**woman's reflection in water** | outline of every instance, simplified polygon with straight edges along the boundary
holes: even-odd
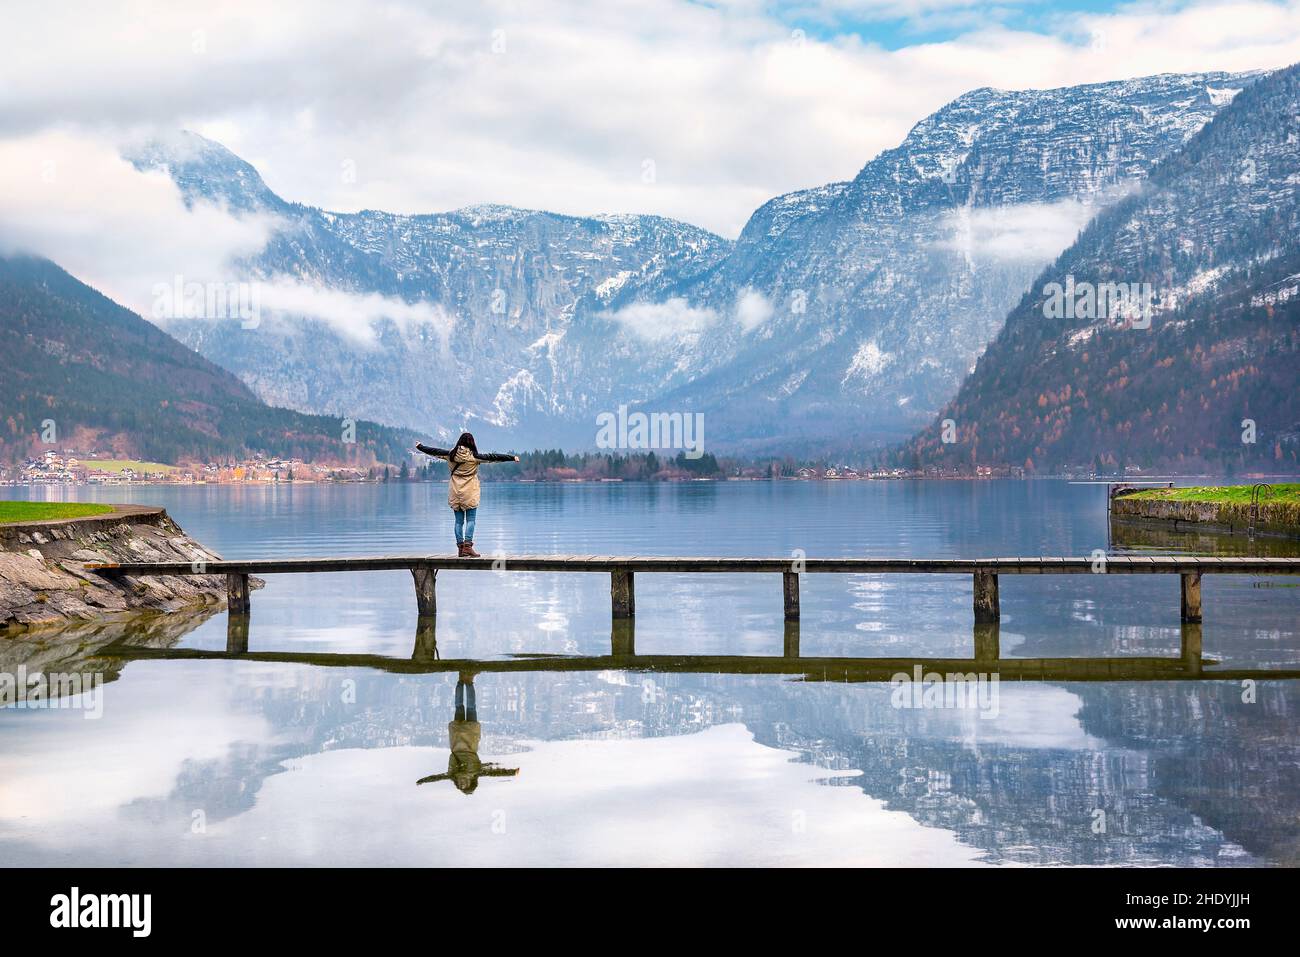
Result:
[[[449,742],[451,752],[446,773],[428,776],[416,782],[420,784],[449,780],[464,794],[468,795],[476,791],[480,777],[512,777],[518,775],[519,769],[504,768],[481,762],[478,753],[481,737],[481,726],[477,720],[473,672],[461,672],[456,686],[454,719],[449,723]]]

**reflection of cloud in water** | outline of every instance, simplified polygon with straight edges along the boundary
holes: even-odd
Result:
[[[104,719],[86,722],[76,711],[22,712],[0,738],[0,829],[22,820],[23,829],[66,841],[68,835],[44,830],[50,825],[82,826],[97,835],[108,817],[133,800],[168,795],[185,763],[221,759],[240,741],[270,741],[275,735],[263,715],[233,710],[229,704],[235,680],[246,685],[248,674],[220,676],[208,668],[203,680],[185,683],[185,707],[176,707],[177,671],[171,662],[132,666],[106,699]],[[70,737],[77,740],[77,748],[59,746]],[[265,678],[273,669],[252,669]]]
[[[289,772],[267,779],[254,810],[210,828],[207,837],[218,859],[238,863],[505,865],[649,864],[884,865],[959,865],[976,863],[977,851],[962,846],[945,831],[917,825],[907,814],[889,811],[856,788],[826,786],[817,782],[853,776],[792,761],[789,752],[759,745],[742,725],[725,725],[692,735],[644,740],[590,740],[531,743],[531,750],[509,755],[509,765],[522,768],[518,779],[491,781],[469,798],[450,789],[416,788],[412,782],[447,760],[442,749],[400,748],[318,754],[289,762]],[[385,806],[386,814],[358,823],[355,808]],[[320,839],[347,832],[347,841]]]
[[[1046,749],[1103,750],[1106,743],[1084,732],[1078,717],[1083,703],[1077,694],[1057,685],[999,682],[1000,709],[996,718],[984,719],[971,709],[945,709],[932,713],[948,717],[961,731],[956,735],[965,741],[972,737],[982,744],[994,743],[1008,747]],[[936,723],[929,723],[925,729],[931,737],[938,737]]]
[[[1079,598],[1070,602],[1070,613],[1073,620],[1081,622],[1095,622],[1097,618],[1096,612],[1097,604],[1095,600],[1087,598]]]
[[[850,575],[851,591],[855,594],[880,593],[896,589],[896,585],[888,579],[883,576],[862,577]]]
[[[867,620],[856,622],[853,627],[858,632],[876,633],[885,631],[886,623],[882,618],[890,614],[885,593],[894,589],[894,584],[882,576],[850,576],[849,591],[854,598],[861,599],[852,602],[851,609],[873,616]]]
[[[1027,637],[1024,633],[1009,631],[1006,626],[1009,620],[1013,620],[1011,615],[1004,615],[1002,626],[999,630],[999,641],[1000,653],[1002,657],[1013,657],[1012,652],[1024,645]],[[1032,655],[1025,655],[1025,657],[1032,657]]]
[[[530,602],[529,607],[532,612],[537,618],[537,629],[543,632],[552,633],[568,632],[570,625],[570,616],[562,609],[566,607],[562,598],[553,594],[538,596]]]

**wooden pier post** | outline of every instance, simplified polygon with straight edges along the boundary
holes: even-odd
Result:
[[[611,654],[616,657],[629,657],[635,655],[635,625],[634,618],[617,618],[612,622],[611,637]]]
[[[1186,572],[1181,574],[1181,621],[1188,623],[1202,623],[1201,572]]]
[[[993,662],[1000,658],[1000,626],[998,622],[977,622],[974,627],[974,656],[976,660]]]
[[[410,569],[414,580],[419,617],[423,618],[427,617],[431,618],[436,616],[436,578],[437,570],[433,567],[421,565],[415,565]]]
[[[227,584],[228,610],[230,615],[249,615],[251,608],[249,585],[249,576],[245,574],[237,574],[231,573],[226,576]]]
[[[436,618],[427,616],[420,616],[417,621],[416,637],[411,659],[416,662],[432,662],[439,659],[436,634]]]
[[[798,621],[800,616],[800,576],[797,572],[785,571],[783,575],[783,586],[784,620],[789,621]]]
[[[616,569],[611,572],[611,585],[612,615],[615,619],[635,617],[634,578],[633,573],[626,569]]]
[[[974,619],[976,623],[991,623],[1000,621],[1000,608],[998,575],[992,571],[978,570],[973,573],[974,591]]]
[[[244,654],[248,652],[249,618],[248,614],[228,614],[226,652],[232,654]]]
[[[798,658],[800,654],[800,625],[797,619],[786,621],[784,626],[783,645],[783,658]]]
[[[1202,635],[1202,625],[1198,623],[1182,622],[1180,639],[1181,647],[1181,656],[1188,671],[1194,674],[1200,674],[1202,670],[1202,654],[1203,650]]]

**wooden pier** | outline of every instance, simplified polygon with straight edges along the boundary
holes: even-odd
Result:
[[[780,574],[785,621],[798,621],[800,612],[800,584],[803,574],[912,574],[969,576],[973,582],[973,613],[976,624],[996,623],[1002,615],[998,581],[1001,575],[1179,575],[1181,580],[1181,622],[1202,622],[1201,582],[1205,574],[1300,575],[1300,558],[1250,557],[1122,556],[1104,558],[1034,557],[971,559],[828,558],[787,559],[783,558],[522,555],[510,557],[391,556],[266,559],[200,562],[120,563],[86,563],[87,570],[110,576],[225,575],[231,615],[250,614],[249,576],[394,570],[408,570],[413,576],[419,617],[435,617],[437,573],[444,570],[508,573],[516,572],[609,574],[613,620],[629,620],[635,617],[635,579],[638,574]]]

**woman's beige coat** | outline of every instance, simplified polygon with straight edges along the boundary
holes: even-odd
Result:
[[[479,462],[469,450],[462,446],[456,450],[454,458],[449,460],[450,474],[448,502],[453,510],[462,511],[478,507],[481,493],[480,481],[477,474]]]
[[[480,481],[477,474],[479,465],[485,462],[507,462],[517,460],[513,455],[497,453],[481,454],[476,457],[469,449],[462,446],[452,450],[430,447],[418,442],[415,448],[431,457],[449,459],[450,474],[448,503],[453,510],[462,511],[478,507],[480,499]]]

